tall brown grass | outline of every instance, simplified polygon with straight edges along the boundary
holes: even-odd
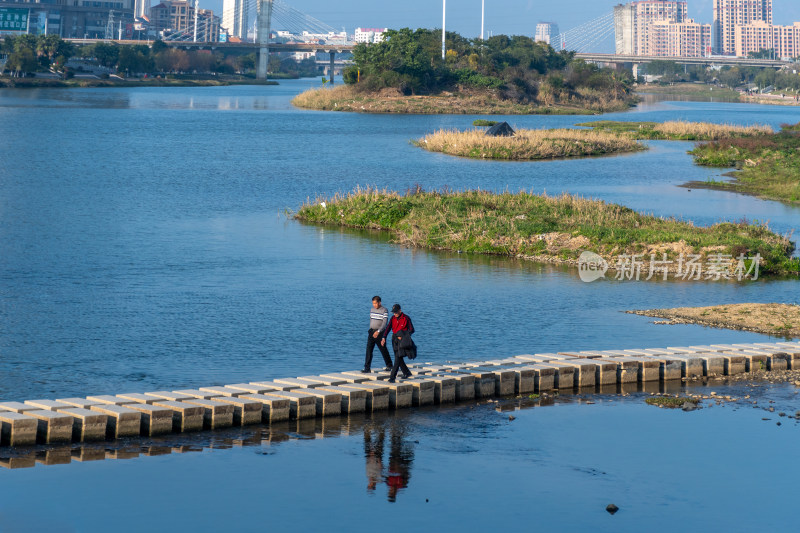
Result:
[[[512,137],[501,137],[487,136],[483,130],[439,130],[415,141],[418,146],[430,151],[465,157],[489,159],[528,160],[589,156],[643,150],[644,146],[627,136],[599,131],[567,129],[541,130],[532,130],[520,129]]]
[[[772,127],[765,125],[742,126],[731,124],[716,124],[705,122],[673,121],[668,121],[656,125],[653,130],[669,137],[696,137],[708,140],[715,140],[733,137],[741,137],[767,135],[775,132]]]

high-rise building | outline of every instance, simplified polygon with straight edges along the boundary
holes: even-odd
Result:
[[[655,22],[651,24],[649,35],[649,55],[659,57],[705,57],[711,54],[712,48],[712,28],[710,24],[700,24],[691,19],[687,19],[683,22]]]
[[[540,42],[544,42],[556,49],[562,48],[558,42],[559,29],[557,24],[552,22],[539,22],[536,27],[535,37],[535,41]]]
[[[222,27],[226,29],[229,35],[235,36],[243,40],[247,40],[248,24],[248,13],[246,0],[223,0]]]
[[[29,13],[25,28],[19,31],[1,32],[13,34],[28,32],[32,34],[53,34],[65,38],[88,38],[115,39],[121,36],[125,39],[132,38],[134,15],[134,0],[109,0],[101,2],[94,0],[0,0],[0,9],[25,9]]]
[[[647,56],[655,54],[650,46],[655,46],[661,51],[675,49],[650,36],[654,24],[661,24],[658,29],[658,36],[679,35],[688,30],[677,28],[672,29],[663,27],[664,24],[684,24],[687,20],[687,5],[685,1],[665,0],[638,0],[624,5],[620,4],[614,8],[614,15],[616,46],[616,50],[618,54]]]
[[[163,0],[157,5],[152,7],[150,15],[152,28],[157,32],[161,33],[164,39],[174,38],[175,34],[182,34],[185,38],[194,37],[195,29],[195,4],[187,0]],[[197,13],[197,41],[205,41],[216,42],[219,38],[220,21],[218,16],[214,15],[212,11],[200,9]]]
[[[746,57],[752,52],[759,52],[763,50],[771,51],[775,59],[793,59],[800,56],[800,22],[796,22],[791,26],[784,26],[768,24],[764,21],[756,21],[749,24],[736,26],[734,32],[734,52],[736,56]]]
[[[756,22],[763,22],[771,26],[773,22],[772,13],[772,0],[714,0],[713,6],[714,22],[714,51],[719,54],[736,54],[736,48],[735,34],[737,26],[746,25]]]
[[[635,55],[636,52],[635,47],[634,29],[635,23],[635,11],[633,3],[627,4],[620,4],[614,7],[615,40],[616,44],[615,53],[619,55]]]
[[[134,15],[136,18],[149,17],[150,13],[151,1],[149,0],[135,0],[134,5]]]
[[[657,22],[680,23],[687,19],[687,5],[685,1],[658,0],[641,0],[633,3],[635,11],[635,17],[634,32],[636,55],[652,55],[650,48],[651,39],[649,34],[652,24]]]

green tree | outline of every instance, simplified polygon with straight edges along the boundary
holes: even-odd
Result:
[[[35,72],[39,67],[39,63],[34,53],[33,49],[26,47],[21,47],[9,55],[6,65],[7,69],[13,72],[18,76],[23,73]]]
[[[743,79],[743,75],[738,67],[726,67],[720,71],[717,77],[720,83],[728,87],[733,89],[742,84]]]
[[[773,59],[775,54],[773,49],[762,49],[757,52],[752,52],[752,51],[748,53],[748,57],[754,59]]]

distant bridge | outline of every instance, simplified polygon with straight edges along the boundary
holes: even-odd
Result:
[[[778,69],[791,64],[791,62],[778,60],[743,58],[714,56],[710,57],[673,57],[628,55],[585,53],[578,52],[575,57],[592,63],[611,64],[628,64],[639,65],[656,61],[669,61],[684,65],[759,67],[770,67]]]

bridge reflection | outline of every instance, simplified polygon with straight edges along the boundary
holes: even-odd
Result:
[[[257,453],[269,456],[278,450],[274,447],[288,441],[358,436],[363,439],[368,492],[375,492],[385,483],[388,500],[393,502],[409,484],[417,441],[413,439],[416,410],[397,413],[353,414],[348,416],[288,421],[269,425],[248,426],[221,430],[166,435],[152,438],[134,438],[103,442],[68,445],[39,445],[30,447],[4,448],[0,451],[0,467],[11,469],[110,460],[121,460],[237,448],[258,448]],[[585,390],[561,390],[556,398],[558,402],[580,401],[588,394],[614,395],[641,392],[679,392],[682,386],[681,382],[648,382],[636,384],[608,385]],[[503,412],[534,408],[552,405],[556,397],[544,394],[540,397],[507,397],[493,404],[495,410]],[[424,408],[426,413],[434,411],[443,416],[456,415],[468,405],[475,406],[475,402]]]

